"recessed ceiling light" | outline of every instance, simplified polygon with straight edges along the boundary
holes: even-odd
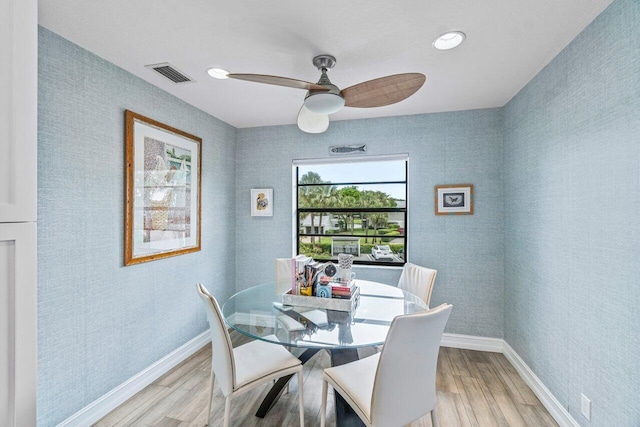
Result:
[[[441,35],[434,40],[433,45],[436,49],[443,50],[447,50],[452,49],[458,46],[463,42],[465,38],[465,34],[461,32],[457,31],[448,32]]]
[[[207,68],[207,73],[212,77],[218,79],[227,79],[228,77],[229,72],[227,70],[220,68],[209,68],[208,70]]]

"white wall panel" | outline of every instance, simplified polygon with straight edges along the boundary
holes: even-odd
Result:
[[[5,426],[13,424],[14,414],[13,408],[15,400],[13,390],[13,385],[14,355],[12,351],[14,347],[13,302],[14,298],[15,272],[14,268],[15,250],[15,241],[0,241],[0,425]]]
[[[0,57],[4,63],[0,70],[0,222],[36,221],[37,179],[36,181],[37,160],[37,0],[0,0]]]
[[[0,425],[10,427],[27,427],[36,425],[35,397],[36,393],[36,341],[37,337],[36,322],[37,311],[36,298],[36,223],[21,223],[19,224],[0,224]]]

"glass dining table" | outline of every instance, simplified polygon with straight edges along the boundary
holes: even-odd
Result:
[[[226,323],[236,331],[251,338],[261,340],[288,347],[302,348],[298,357],[304,364],[319,351],[324,350],[329,352],[332,366],[338,366],[358,359],[358,348],[373,347],[384,344],[391,322],[395,316],[425,311],[429,308],[420,298],[396,287],[375,282],[356,279],[355,285],[359,287],[360,294],[351,311],[341,311],[301,306],[292,306],[283,304],[282,289],[274,283],[258,285],[239,292],[231,297],[223,306],[222,310]],[[338,393],[335,394],[336,425],[340,427],[364,425],[356,414]],[[278,399],[291,376],[287,376],[279,379],[268,393],[255,415],[263,418]]]

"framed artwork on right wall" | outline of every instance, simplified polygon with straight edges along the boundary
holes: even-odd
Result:
[[[435,215],[473,215],[473,184],[458,184],[456,185],[441,185],[435,186]]]

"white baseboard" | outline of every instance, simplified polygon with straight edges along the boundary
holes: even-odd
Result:
[[[502,339],[472,336],[456,334],[444,333],[441,342],[441,346],[472,350],[503,353],[507,359],[514,367],[518,373],[528,385],[551,415],[561,427],[580,427],[579,423],[573,418],[565,408],[542,382],[508,343]]]
[[[210,341],[210,334],[207,330],[155,363],[60,423],[57,427],[80,427],[93,424],[167,372],[190,356]],[[502,339],[445,333],[442,338],[441,345],[445,347],[449,347],[481,351],[503,353],[552,416],[561,427],[581,427],[577,422],[533,372],[511,346]],[[247,317],[247,321],[255,319]]]
[[[81,427],[88,426],[96,422],[157,379],[200,349],[210,341],[210,332],[207,330],[186,343],[180,347],[150,366],[88,405],[59,424],[57,427]]]
[[[502,353],[505,343],[503,339],[496,338],[482,337],[458,334],[444,333],[441,342],[441,346],[464,349],[489,352]]]
[[[504,355],[514,367],[518,373],[532,390],[552,416],[561,427],[580,427],[580,425],[569,413],[566,409],[556,398],[508,343],[504,342]]]

